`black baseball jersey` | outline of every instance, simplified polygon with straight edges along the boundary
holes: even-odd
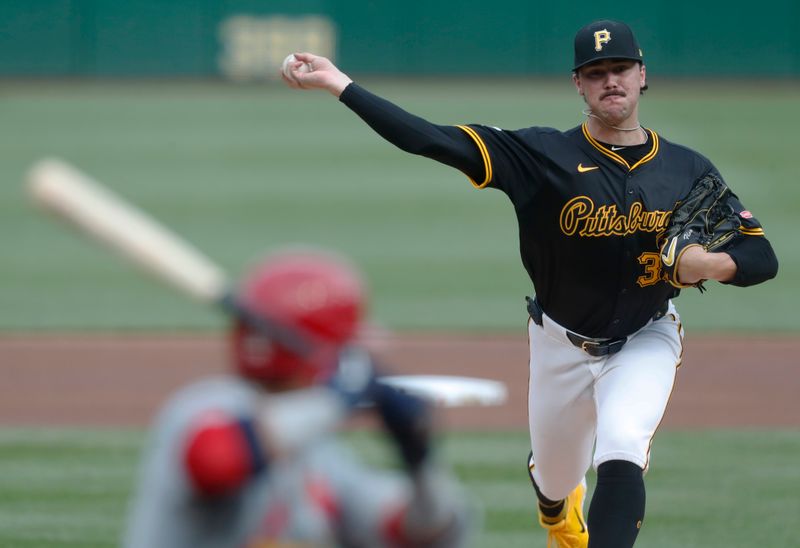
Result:
[[[598,142],[590,134],[585,124],[564,132],[550,128],[534,127],[511,131],[480,125],[440,126],[417,117],[351,83],[339,98],[383,136],[407,152],[424,155],[461,169],[478,188],[489,187],[503,191],[513,203],[519,226],[520,254],[542,308],[553,320],[573,331],[589,337],[621,337],[640,329],[677,290],[663,279],[656,236],[665,229],[673,206],[687,193],[697,178],[716,169],[707,158],[685,147],[671,143],[647,128],[647,143],[625,150]],[[740,237],[726,250],[739,267],[733,285],[751,285],[775,276],[777,261],[758,221],[735,199],[734,206],[741,219]]]

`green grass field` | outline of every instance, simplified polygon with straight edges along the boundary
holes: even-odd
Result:
[[[500,192],[474,190],[457,171],[398,151],[374,135],[358,118],[324,92],[294,92],[275,85],[235,87],[218,84],[48,83],[5,85],[0,106],[5,131],[0,134],[0,241],[5,265],[0,274],[0,329],[121,328],[206,328],[218,325],[221,318],[142,278],[127,266],[34,212],[22,192],[23,175],[35,159],[54,154],[77,164],[176,229],[236,275],[262,252],[294,241],[329,246],[351,255],[366,270],[372,286],[374,318],[392,328],[499,330],[520,329],[526,321],[522,296],[532,291],[518,259],[516,225],[510,204]],[[679,303],[688,328],[797,331],[800,327],[796,292],[800,271],[800,250],[793,238],[800,199],[795,152],[800,114],[800,90],[792,82],[663,82],[653,78],[640,110],[643,123],[670,139],[700,150],[714,161],[746,204],[762,221],[782,263],[778,280],[746,291],[716,285],[705,295],[687,291]],[[535,124],[567,128],[581,122],[581,104],[567,77],[558,82],[529,80],[365,81],[367,86],[416,113],[440,123],[478,122],[512,128]]]
[[[662,432],[654,445],[653,469],[648,475],[648,512],[637,546],[644,548],[729,548],[754,546],[785,547],[797,545],[794,523],[800,511],[800,500],[797,495],[800,475],[795,456],[800,452],[800,435],[796,432],[777,431],[747,432],[720,431],[714,432]],[[20,548],[115,547],[123,528],[127,502],[133,484],[143,437],[140,432],[65,430],[0,430],[0,546]],[[523,466],[527,452],[527,433],[515,432],[447,434],[440,447],[471,495],[484,507],[484,526],[474,545],[479,548],[545,547],[544,535],[534,521],[531,489]],[[368,462],[380,465],[391,464],[384,442],[372,434],[354,434],[348,438]]]
[[[222,317],[135,273],[129,266],[35,212],[22,191],[25,171],[41,156],[56,155],[75,163],[177,230],[236,275],[265,250],[296,242],[329,246],[351,255],[366,271],[371,285],[373,318],[392,329],[522,331],[526,318],[522,297],[531,291],[518,257],[516,225],[510,205],[500,192],[474,190],[459,173],[430,161],[406,155],[376,137],[360,120],[326,94],[293,92],[277,86],[231,86],[191,83],[43,83],[4,83],[0,93],[0,250],[0,333],[12,331],[209,329],[222,326]],[[782,264],[777,280],[748,290],[713,285],[706,295],[686,291],[678,303],[688,330],[726,330],[798,333],[800,249],[794,239],[800,195],[796,154],[800,91],[795,82],[667,82],[652,78],[641,111],[642,122],[666,138],[696,148],[711,158],[743,201],[763,223]],[[637,547],[678,547],[795,546],[794,520],[800,512],[798,459],[800,431],[714,431],[710,432],[661,432],[656,440],[652,472],[648,476],[648,516]],[[0,429],[0,547],[102,547],[116,545],[142,442],[141,432]],[[580,123],[582,106],[566,76],[562,81],[372,80],[363,84],[414,112],[440,123],[474,122],[514,128],[535,124],[566,128]],[[535,527],[531,494],[522,465],[527,449],[526,433],[449,433],[443,447],[455,470],[487,510],[478,547],[544,546],[544,537]],[[372,459],[382,463],[384,453],[369,435],[350,437]]]

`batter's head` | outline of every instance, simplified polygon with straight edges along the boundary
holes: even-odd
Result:
[[[577,71],[580,67],[596,61],[607,59],[625,59],[643,62],[642,51],[630,27],[624,23],[611,20],[599,20],[586,25],[576,33],[574,44],[574,64],[573,71]]]
[[[271,255],[254,267],[245,277],[239,292],[238,300],[258,314],[262,314],[307,338],[313,347],[307,356],[301,357],[239,322],[234,324],[232,334],[235,364],[242,375],[272,387],[299,387],[326,380],[335,370],[339,351],[357,334],[365,304],[365,289],[360,275],[348,261],[336,255],[318,250],[300,249],[279,252]]]

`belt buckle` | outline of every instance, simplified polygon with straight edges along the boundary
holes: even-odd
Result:
[[[588,348],[596,349],[599,347],[600,343],[593,341],[586,340],[582,342],[580,347],[582,351],[589,353],[591,356],[592,352]]]
[[[600,357],[614,354],[620,350],[627,341],[627,338],[620,338],[601,342],[593,341],[582,341],[580,348],[588,354],[594,357]]]
[[[581,350],[585,352],[589,355],[593,357],[602,357],[609,354],[608,348],[604,343],[588,340],[590,341],[583,341],[580,346]]]

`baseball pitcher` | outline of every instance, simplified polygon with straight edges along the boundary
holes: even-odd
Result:
[[[551,547],[624,548],[634,544],[645,515],[644,471],[648,468],[653,437],[665,411],[683,353],[683,328],[672,300],[685,288],[711,280],[744,287],[775,277],[779,264],[759,222],[726,186],[715,166],[703,155],[672,142],[639,122],[639,100],[648,85],[643,53],[631,29],[624,23],[604,19],[582,27],[575,36],[572,81],[585,106],[583,123],[565,131],[543,127],[506,130],[478,124],[436,125],[409,113],[362,88],[325,58],[301,52],[282,70],[284,82],[292,88],[328,90],[383,137],[405,151],[428,157],[461,170],[475,187],[500,189],[512,202],[518,223],[521,259],[536,292],[528,301],[530,354],[529,409],[531,452],[526,463],[537,498],[537,514]],[[588,513],[588,523],[584,520],[585,474],[591,465],[597,470],[597,484]]]

